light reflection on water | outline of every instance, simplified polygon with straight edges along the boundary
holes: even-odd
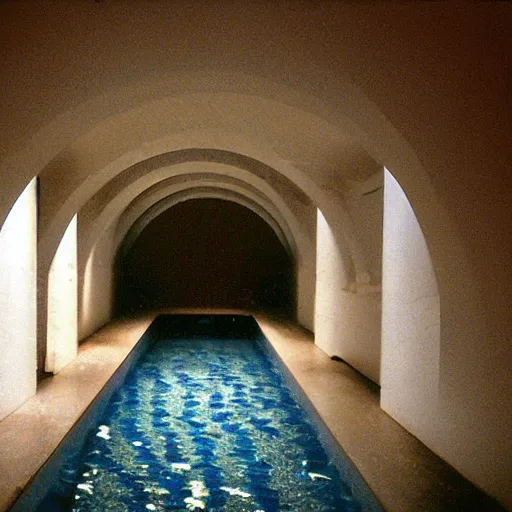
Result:
[[[284,385],[282,376],[254,340],[196,338],[190,339],[180,338],[156,342],[128,377],[123,386],[114,396],[106,414],[88,440],[78,462],[71,462],[63,468],[64,477],[59,495],[52,497],[53,503],[61,503],[61,509],[79,512],[162,510],[255,512],[290,511],[359,511],[360,507],[323,449],[314,430],[288,388]]]

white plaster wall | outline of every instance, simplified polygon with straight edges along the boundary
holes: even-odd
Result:
[[[426,444],[432,446],[437,436],[440,362],[440,302],[436,278],[424,236],[409,201],[397,181],[389,172],[385,170],[383,253],[382,336],[381,406],[384,410]]]
[[[299,259],[296,262],[296,314],[298,323],[310,331],[314,331],[316,280],[316,254],[314,248],[307,247],[300,255]]]
[[[112,319],[114,304],[114,274],[113,270],[114,258],[114,228],[112,227],[103,233],[94,246],[87,261],[83,275],[83,282],[80,286],[78,320],[78,339],[82,340],[92,334]]]
[[[380,294],[366,290],[366,293],[349,291],[345,277],[346,272],[343,266],[343,260],[333,232],[333,227],[329,226],[321,212],[317,213],[317,261],[315,315],[315,343],[330,356],[337,355],[376,383],[380,382]]]
[[[36,179],[33,179],[22,193],[12,208],[4,223],[0,232],[0,406],[0,421],[36,392],[36,287],[37,203],[37,190]]]
[[[76,214],[70,222],[62,238],[51,265],[48,280],[48,311],[47,334],[47,352],[45,368],[48,372],[57,373],[76,357],[77,353],[77,231],[77,219]]]
[[[350,215],[354,224],[355,232],[364,251],[365,264],[371,277],[371,284],[381,287],[382,259],[383,183],[383,172],[382,169],[364,182],[356,182],[344,196],[347,211]]]

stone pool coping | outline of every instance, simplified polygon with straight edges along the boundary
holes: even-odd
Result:
[[[380,409],[378,388],[347,365],[333,361],[314,344],[312,335],[291,322],[263,314],[234,310],[172,310],[158,311],[113,321],[81,344],[78,358],[56,375],[43,381],[38,388],[37,394],[16,411],[0,422],[0,512],[7,510],[59,444],[130,352],[155,317],[163,313],[230,313],[253,314],[263,332],[348,456],[356,466],[386,510],[394,512],[405,511],[501,510],[496,504],[411,435]]]

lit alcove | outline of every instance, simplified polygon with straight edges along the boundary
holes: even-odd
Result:
[[[381,385],[381,405],[383,409],[424,442],[430,442],[435,437],[439,382],[440,332],[440,302],[437,282],[426,241],[413,209],[400,185],[390,172],[384,169],[382,194],[382,174],[371,179],[369,184],[381,184],[372,195],[352,193],[352,204],[346,205],[349,213],[357,207],[371,209],[363,213],[371,224],[365,231],[364,226],[357,225],[359,239],[366,242],[371,234],[374,243],[367,244],[376,263],[367,267],[371,269],[372,282],[362,282],[357,275],[351,275],[350,263],[343,249],[343,240],[335,235],[341,231],[340,226],[331,225],[319,209],[317,213],[317,253],[315,319],[315,342],[326,354],[338,356],[376,383]],[[380,272],[375,265],[382,261],[382,286]]]
[[[317,216],[316,292],[315,301],[315,344],[329,355],[339,357],[377,384],[380,382],[380,288],[367,282],[359,283],[350,278],[350,264],[336,234],[342,232],[341,226],[332,226],[318,209]]]
[[[78,348],[77,339],[77,216],[75,215],[70,222],[61,240],[51,265],[48,280],[48,311],[47,334],[47,353],[45,367],[46,372],[57,373],[76,357]]]
[[[0,367],[0,421],[36,392],[36,316],[37,216],[37,181],[35,177],[27,186],[10,210],[0,232],[0,346],[1,350]]]

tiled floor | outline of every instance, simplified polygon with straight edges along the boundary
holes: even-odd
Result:
[[[489,511],[501,509],[401,427],[379,408],[378,388],[347,365],[332,361],[314,345],[311,335],[290,322],[255,313],[261,328],[347,454],[355,464],[387,511]],[[0,423],[0,511],[6,510],[52,452],[127,355],[155,316],[157,312],[133,318],[116,320],[82,344],[78,358],[55,377],[46,380],[40,385],[37,395]]]

